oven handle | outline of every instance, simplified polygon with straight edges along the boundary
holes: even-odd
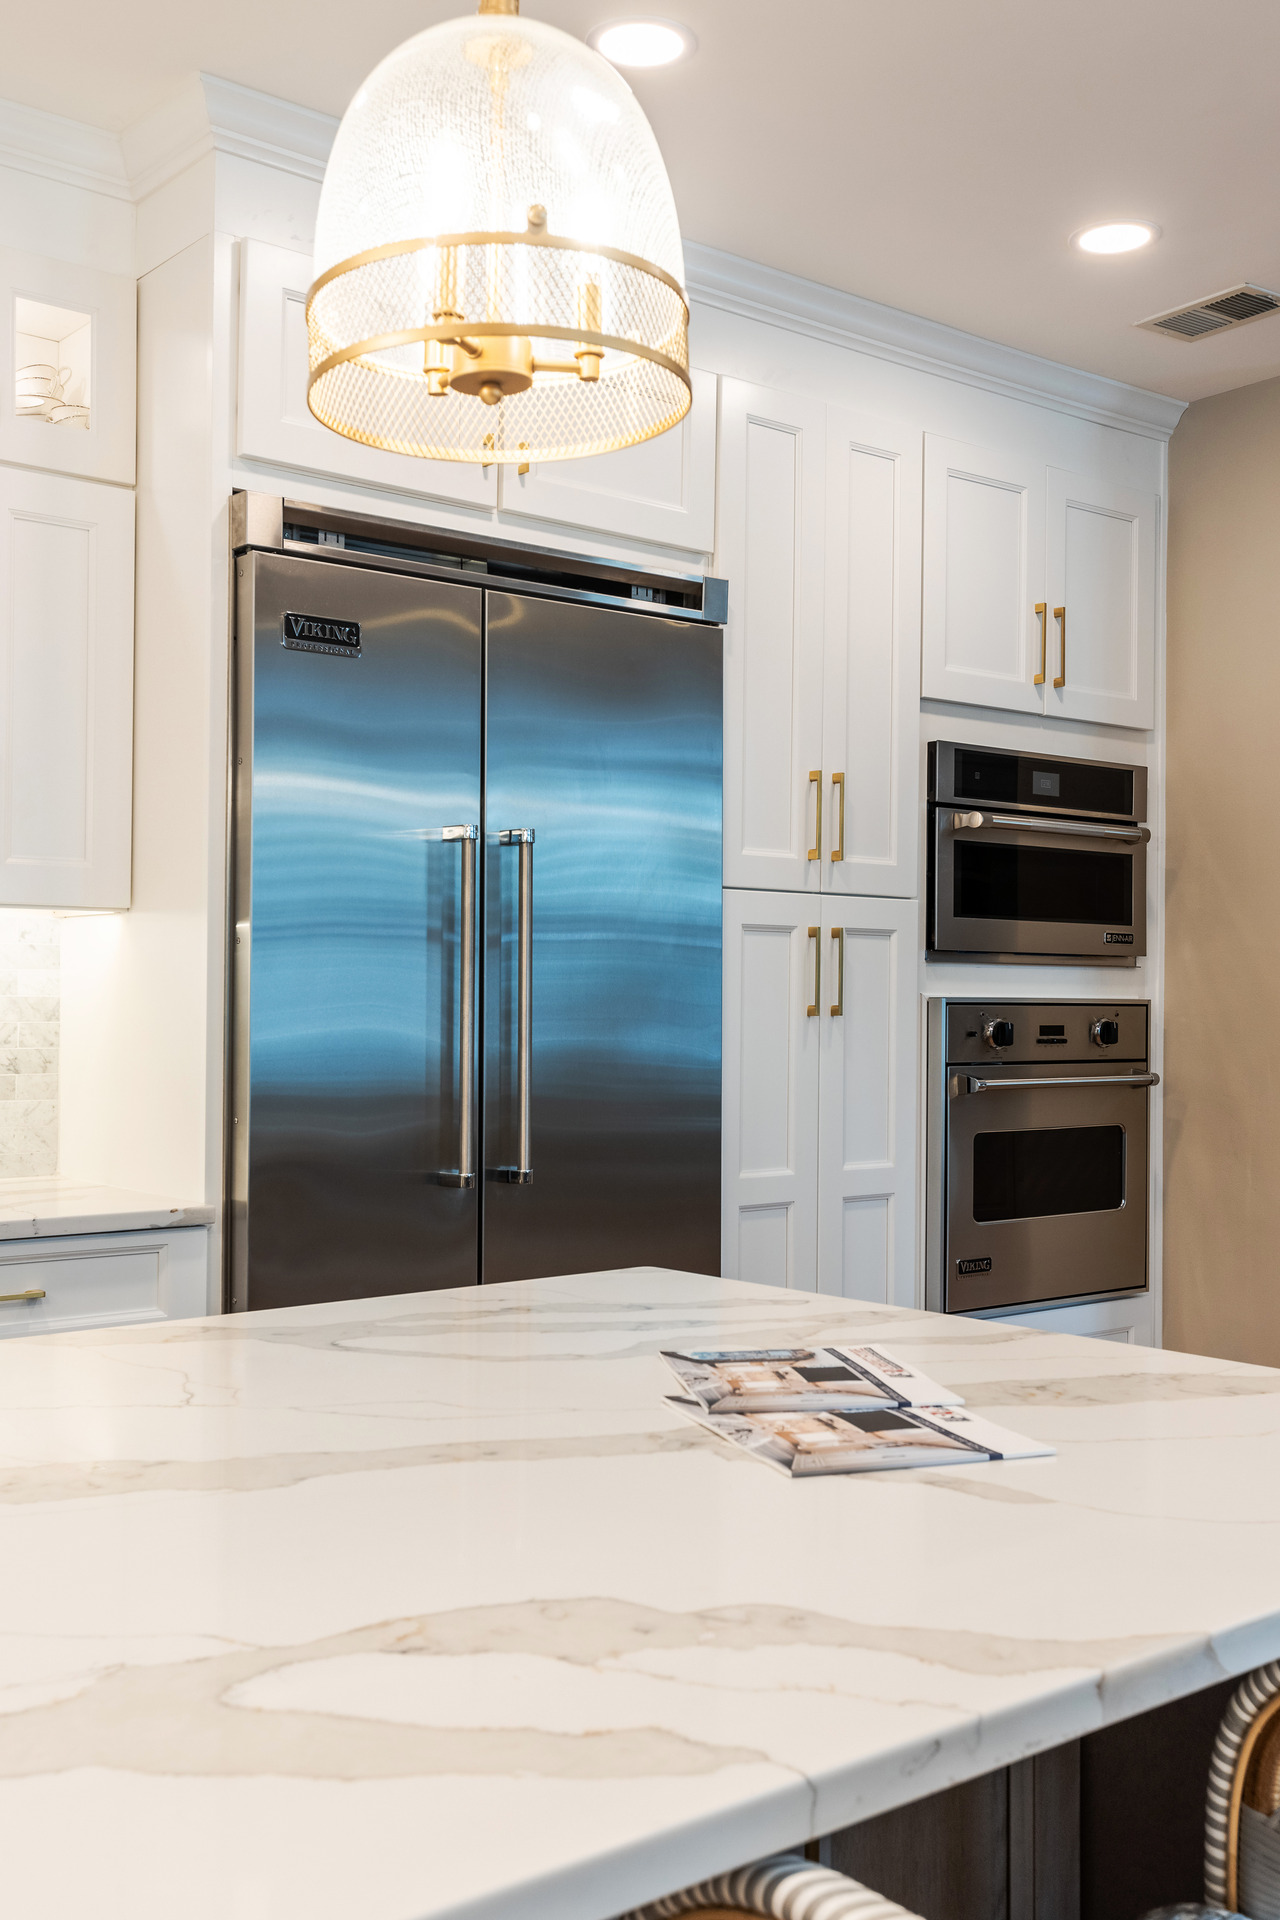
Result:
[[[987,827],[1048,832],[1060,835],[1114,839],[1133,844],[1148,841],[1151,833],[1144,827],[1128,828],[1023,816],[971,812],[953,812],[952,825],[954,831]]]
[[[1026,1088],[1065,1087],[1085,1087],[1115,1085],[1137,1088],[1148,1088],[1160,1085],[1160,1076],[1154,1072],[1145,1074],[1097,1076],[1091,1075],[991,1080],[972,1075],[961,1075],[957,1078],[964,1082],[964,1090],[970,1093],[978,1093],[996,1090],[1016,1090]]]

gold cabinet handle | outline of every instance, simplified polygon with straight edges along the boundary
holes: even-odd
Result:
[[[822,775],[821,770],[811,770],[808,777],[810,785],[817,788],[815,811],[815,845],[809,849],[807,857],[810,862],[821,860],[822,832],[822,802],[821,789]]]
[[[1044,683],[1046,675],[1046,645],[1047,603],[1036,603],[1034,611],[1039,621],[1040,655],[1039,671],[1034,675],[1033,684],[1040,685]]]
[[[820,927],[810,926],[808,930],[808,937],[814,944],[814,1000],[806,1007],[807,1017],[818,1017],[821,982],[821,966]]]
[[[843,1015],[844,983],[844,928],[832,928],[831,939],[837,943],[837,998],[830,1008],[831,1015],[837,1017]]]
[[[6,1294],[0,1294],[0,1303],[35,1301],[46,1297],[46,1290],[38,1288],[30,1288],[21,1292]]]
[[[1053,688],[1061,688],[1066,684],[1065,664],[1066,642],[1066,606],[1054,607],[1053,616],[1060,626],[1060,655],[1059,674],[1052,682]]]
[[[831,863],[842,862],[844,858],[845,814],[845,773],[839,772],[831,776],[833,787],[838,788],[838,845],[830,854]]]

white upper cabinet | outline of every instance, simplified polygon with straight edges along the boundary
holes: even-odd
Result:
[[[135,478],[136,432],[136,286],[132,275],[114,274],[0,247],[0,460],[40,469],[131,485]]]
[[[243,241],[240,250],[240,333],[237,450],[242,457],[454,503],[493,508],[497,502],[497,467],[484,468],[461,462],[430,461],[364,446],[321,425],[307,408],[308,353],[304,303],[312,276],[311,256],[256,241]]]
[[[1154,724],[1154,658],[1156,615],[1156,495],[1124,489],[1094,478],[1051,467],[1048,473],[1047,612],[1051,623],[1047,711],[1072,719],[1148,728]]]
[[[916,812],[920,596],[921,437],[920,432],[832,407],[828,411],[822,764],[825,805],[821,888],[829,892],[911,896],[917,888],[917,831]]]
[[[35,907],[125,908],[130,904],[131,847],[134,498],[131,491],[100,483],[0,466],[0,904]]]
[[[501,505],[507,512],[709,554],[715,547],[715,494],[718,381],[713,373],[692,371],[693,402],[681,425],[631,448],[596,457],[533,465],[524,473],[509,465],[503,468],[500,484]]]
[[[721,388],[719,544],[716,570],[729,578],[729,613],[725,639],[724,880],[728,886],[820,892],[824,865],[821,846],[824,783],[822,769],[823,564],[825,471],[825,410],[821,401],[725,379]]]
[[[867,898],[823,901],[824,968],[821,1017],[817,1285],[822,1292],[908,1307],[916,1305],[915,1215],[918,1001],[916,992],[918,913],[916,901]]]
[[[1027,712],[1043,711],[1041,649],[1044,564],[1045,474],[1044,463],[1007,452],[970,446],[929,434],[925,436],[922,687],[924,696]]]
[[[922,692],[926,697],[1145,729],[1153,726],[1158,497],[1045,464],[1037,455],[976,448],[925,436]]]
[[[722,1271],[730,1277],[779,1286],[816,1287],[817,1251],[818,1076],[820,1068],[822,931],[812,910],[819,905],[792,894],[726,890],[724,897],[724,1003],[722,1177]]]

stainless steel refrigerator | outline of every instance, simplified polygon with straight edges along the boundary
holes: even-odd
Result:
[[[229,1305],[262,1308],[639,1264],[720,1270],[721,585],[237,495],[232,503],[236,584]]]

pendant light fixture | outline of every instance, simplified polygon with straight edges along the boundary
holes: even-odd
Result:
[[[519,0],[481,0],[479,15],[445,22],[410,39],[386,58],[361,86],[340,124],[323,183],[317,222],[316,279],[308,295],[309,407],[323,425],[367,445],[432,459],[517,464],[603,453],[640,442],[678,424],[690,405],[683,255],[672,193],[653,133],[625,79],[598,54],[561,30],[518,16]]]

